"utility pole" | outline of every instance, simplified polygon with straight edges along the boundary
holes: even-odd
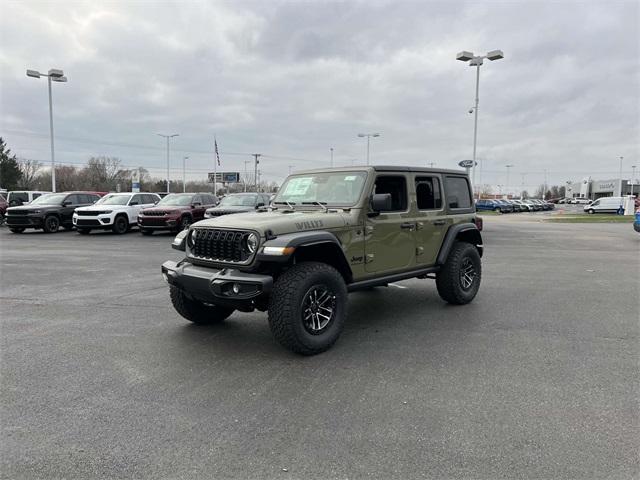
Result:
[[[632,197],[634,194],[634,189],[635,175],[636,165],[633,165],[632,168],[631,187],[631,191],[630,193]]]
[[[548,169],[544,169],[544,179],[543,192],[542,199],[543,201],[546,200],[547,182]]]
[[[167,170],[166,180],[167,184],[167,189],[166,193],[169,194],[170,192],[170,139],[174,137],[179,136],[179,134],[173,134],[169,135],[161,134],[156,134],[166,139],[166,148]]]
[[[263,155],[261,154],[256,154],[251,154],[254,158],[254,177],[255,189],[257,193],[258,187],[258,171],[259,157]]]
[[[247,190],[248,177],[247,168],[247,164],[251,163],[251,160],[244,160],[244,192],[248,191]]]
[[[432,169],[435,164],[435,162],[429,162],[430,169],[431,167]]]
[[[520,200],[523,200],[523,195],[525,183],[525,179],[526,173],[522,173],[521,176],[521,189]]]
[[[332,147],[330,148],[331,160],[331,168],[335,167],[334,166],[334,148]]]
[[[619,196],[623,197],[622,188],[622,176],[623,156],[619,156],[620,162],[619,181]]]
[[[506,165],[507,172],[506,179],[506,183],[505,187],[507,199],[508,199],[509,195],[509,188],[510,182],[509,184],[510,176],[510,168],[511,168],[515,165],[511,164],[507,164],[509,165]]]
[[[185,176],[186,168],[186,160],[189,159],[189,156],[185,156],[184,158],[183,156],[183,193],[187,192],[186,191],[186,174]]]

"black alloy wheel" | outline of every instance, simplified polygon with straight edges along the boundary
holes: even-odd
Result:
[[[115,218],[114,223],[112,229],[113,232],[117,234],[123,234],[127,232],[128,228],[128,219],[124,216],[120,215]]]
[[[308,290],[303,299],[302,318],[303,325],[307,332],[313,335],[318,335],[322,333],[329,327],[335,316],[334,314],[336,306],[336,294],[326,285],[314,285]]]
[[[53,233],[58,231],[60,224],[58,217],[54,215],[51,215],[45,218],[43,229],[45,233]]]

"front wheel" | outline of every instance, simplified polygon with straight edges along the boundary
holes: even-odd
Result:
[[[474,299],[479,289],[481,278],[481,261],[479,253],[475,246],[466,242],[456,242],[450,252],[446,262],[436,276],[436,284],[438,293],[442,299],[451,304],[455,304],[460,305],[469,303]]]
[[[234,309],[215,305],[208,305],[186,296],[184,292],[176,287],[170,285],[170,297],[175,310],[186,319],[196,324],[203,325],[216,324],[222,322],[233,313]]]
[[[326,264],[314,262],[305,262],[293,266],[278,278],[271,293],[268,310],[268,322],[273,335],[280,344],[291,351],[305,355],[314,355],[327,350],[336,342],[342,331],[346,317],[347,299],[347,287],[342,277],[336,269]]]
[[[502,212],[501,208],[496,208],[495,211],[497,213],[502,213]]]
[[[126,233],[129,227],[129,225],[127,217],[123,216],[119,216],[115,218],[112,228],[112,231],[116,234],[122,234]]]
[[[47,217],[46,217],[44,222],[43,229],[45,233],[53,233],[58,231],[60,224],[59,218],[53,215],[52,215]]]
[[[595,214],[595,210],[593,209],[588,209],[588,213],[591,214]]]

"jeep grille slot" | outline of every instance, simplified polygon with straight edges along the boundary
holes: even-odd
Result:
[[[230,230],[208,229],[194,229],[192,240],[192,244],[191,253],[194,257],[206,260],[221,262],[243,263],[247,261],[251,255],[245,247],[246,238],[251,232]]]

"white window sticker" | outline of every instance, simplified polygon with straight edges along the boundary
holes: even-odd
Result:
[[[351,176],[347,176],[343,179],[346,181],[355,181],[358,177],[355,175],[349,175]]]
[[[306,194],[308,190],[312,183],[312,177],[303,177],[301,178],[294,178],[289,181],[285,190],[284,194],[290,196],[302,196]]]

